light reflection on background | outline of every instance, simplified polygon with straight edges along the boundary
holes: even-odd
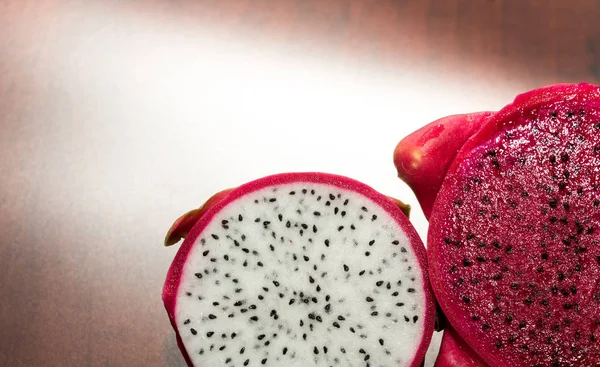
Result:
[[[285,171],[326,171],[350,176],[413,204],[413,221],[424,238],[427,225],[410,191],[395,176],[391,153],[399,139],[427,122],[447,114],[499,108],[519,92],[535,86],[532,81],[545,80],[545,64],[522,71],[518,62],[504,63],[495,47],[502,41],[475,31],[483,25],[498,26],[499,2],[484,2],[492,9],[466,21],[453,16],[450,1],[429,8],[418,2],[329,1],[296,3],[291,1],[181,1],[97,2],[55,1],[8,1],[1,5],[0,45],[4,53],[0,59],[0,154],[6,162],[0,187],[0,210],[11,214],[0,218],[0,231],[6,239],[0,248],[0,278],[19,280],[0,284],[0,294],[11,294],[10,307],[0,308],[1,325],[10,337],[2,339],[9,364],[43,365],[46,360],[59,361],[68,356],[72,365],[182,365],[159,297],[162,280],[176,249],[161,249],[161,238],[175,216],[203,202],[211,193],[264,175]],[[490,54],[459,53],[456,44],[475,48],[489,44]],[[459,43],[451,30],[458,29],[471,36]],[[36,345],[34,352],[22,345]]]

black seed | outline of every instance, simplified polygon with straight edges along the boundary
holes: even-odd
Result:
[[[211,319],[216,319],[217,317],[213,314],[209,314],[208,318],[209,316],[209,319],[213,320]]]
[[[463,302],[467,303],[467,304],[471,302],[471,299],[469,297],[465,296],[462,298]]]
[[[197,331],[193,328],[191,328],[190,331],[193,335],[197,335]]]
[[[257,316],[253,316],[249,318],[251,319],[249,320],[254,321],[258,321],[258,317]]]

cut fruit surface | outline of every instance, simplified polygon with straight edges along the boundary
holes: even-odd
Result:
[[[341,176],[319,173],[291,173],[266,177],[241,186],[233,190],[204,213],[183,242],[169,271],[163,292],[163,300],[188,364],[196,366],[419,366],[423,360],[433,332],[435,305],[428,280],[425,250],[416,232],[396,202],[361,183]]]

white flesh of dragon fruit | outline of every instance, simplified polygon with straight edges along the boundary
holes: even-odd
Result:
[[[391,203],[385,208],[355,189],[310,182],[292,182],[268,186],[244,193],[220,207],[207,222],[189,236],[189,251],[181,269],[176,295],[173,320],[191,362],[196,366],[378,366],[419,366],[430,341],[433,324],[433,304],[424,268],[424,252],[416,234],[400,210]],[[370,195],[380,195],[361,185],[360,190],[369,190]]]

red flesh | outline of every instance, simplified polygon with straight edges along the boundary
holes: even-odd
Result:
[[[450,167],[432,212],[428,244],[432,286],[449,321],[466,342],[489,364],[495,366],[534,366],[537,362],[545,366],[557,362],[563,367],[600,364],[598,320],[600,316],[600,304],[595,296],[599,293],[600,264],[596,256],[600,255],[598,232],[587,232],[600,224],[600,211],[591,204],[596,196],[594,189],[600,180],[595,149],[600,142],[595,124],[600,121],[600,88],[584,84],[554,86],[520,95],[514,102],[492,117],[463,147]],[[488,250],[494,240],[499,241],[501,261],[497,264],[492,261],[479,262],[476,256],[491,257],[494,250]],[[584,229],[574,239],[569,236],[579,230],[575,220],[580,220]],[[538,184],[546,185],[553,190],[551,194],[537,188]],[[487,251],[477,250],[479,241],[486,242]],[[565,219],[567,224],[549,221],[554,217]],[[549,164],[551,155],[558,157],[558,163]],[[557,182],[565,182],[566,191],[562,192]],[[543,301],[548,301],[549,316],[544,310]],[[553,122],[552,111],[557,111],[557,123]],[[498,223],[494,222],[493,211],[499,214]],[[498,157],[486,155],[492,149]],[[482,200],[483,193],[488,193],[487,202]],[[514,282],[520,283],[514,290],[511,286]],[[474,183],[473,177],[479,178],[481,183]],[[555,129],[558,135],[546,134]],[[555,196],[558,202],[548,205]],[[507,253],[508,246],[512,246],[513,252]],[[522,195],[508,194],[512,190]],[[480,282],[472,286],[473,278]],[[509,313],[513,322],[506,321]],[[567,170],[571,176],[562,177]],[[551,332],[556,325],[560,331]],[[550,261],[543,260],[544,252]],[[551,290],[555,284],[558,292]]]
[[[188,365],[193,366],[178,332],[175,317],[176,297],[182,270],[189,252],[204,228],[220,210],[230,203],[247,194],[268,186],[296,182],[304,182],[321,183],[340,187],[360,193],[378,204],[390,214],[400,225],[409,239],[422,270],[427,269],[427,256],[424,247],[417,233],[408,220],[409,207],[396,199],[382,195],[377,192],[370,187],[357,181],[341,176],[323,173],[285,173],[262,178],[243,185],[235,189],[230,189],[219,192],[212,197],[201,207],[203,211],[200,215],[194,214],[188,218],[197,218],[197,221],[187,235],[170,267],[164,284],[162,298],[171,323],[176,333],[178,345]],[[411,367],[416,367],[421,365],[431,340],[435,319],[435,301],[430,290],[426,297],[426,312],[424,324],[427,326]],[[429,284],[428,273],[424,271],[422,275],[427,287]],[[178,228],[181,221],[179,218],[173,225],[169,233],[173,233],[173,228]],[[168,234],[167,239],[173,237]]]
[[[480,112],[468,114],[450,116],[435,121],[409,135],[398,143],[394,152],[394,161],[399,177],[409,185],[415,194],[426,217],[430,216],[432,206],[450,164],[459,150],[469,137],[475,133],[492,114],[491,112]]]

